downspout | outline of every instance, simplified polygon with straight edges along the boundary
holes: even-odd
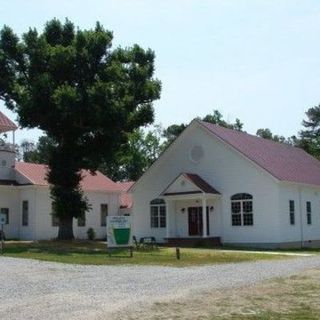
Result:
[[[203,192],[202,201],[202,229],[203,227],[202,234],[202,238],[206,238],[208,237],[207,230],[207,210],[206,212],[207,206],[207,200],[205,195]]]
[[[170,236],[170,223],[169,221],[171,214],[169,214],[169,207],[171,210],[171,206],[169,204],[169,200],[167,199],[165,200],[166,212],[166,235],[167,241]],[[170,202],[171,204],[171,201]]]
[[[305,247],[304,246],[304,240],[303,223],[303,219],[302,206],[302,202],[301,187],[298,187],[299,199],[299,203],[300,219],[300,234],[301,248]]]
[[[38,188],[34,188],[34,208],[33,213],[34,221],[33,226],[34,224],[34,229],[33,236],[34,240],[38,240],[37,237],[37,233],[38,221],[37,216],[38,212],[37,207],[37,198]],[[28,216],[29,222],[31,217],[30,203],[29,202],[28,209]]]
[[[21,231],[22,227],[22,198],[21,193],[22,193],[20,188],[18,188],[18,210],[17,210],[19,214],[18,221],[18,226],[19,240],[21,240],[22,230]]]

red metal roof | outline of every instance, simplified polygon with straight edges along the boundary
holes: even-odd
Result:
[[[119,192],[122,190],[119,185],[98,171],[93,176],[88,170],[83,170],[81,171],[83,178],[81,182],[81,186],[83,190],[92,191],[96,191]],[[46,179],[46,176],[48,168],[46,165],[30,163],[22,162],[16,162],[15,167],[16,171],[28,179],[33,185],[49,186],[49,185]]]
[[[0,132],[14,131],[14,130],[18,129],[18,128],[14,122],[13,122],[6,116],[0,111]]]
[[[200,120],[199,123],[213,134],[238,151],[279,180],[284,181],[320,186],[320,161],[310,155],[300,148],[294,147],[284,143],[280,143],[265,139],[245,133],[211,124]]]
[[[129,181],[127,182],[119,182],[117,183],[123,191],[120,196],[120,207],[123,208],[131,208],[133,205],[133,201],[131,193],[128,192],[128,191],[134,183],[133,181]]]

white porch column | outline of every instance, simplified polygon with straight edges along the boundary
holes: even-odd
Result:
[[[206,210],[207,204],[207,200],[204,196],[202,199],[202,221],[203,229],[203,233],[202,237],[204,238],[208,237],[207,230],[207,215]]]
[[[169,204],[169,200],[166,199],[165,204],[166,202],[166,238],[169,238],[170,236],[170,231],[169,210],[172,207]]]

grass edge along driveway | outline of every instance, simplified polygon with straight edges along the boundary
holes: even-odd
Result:
[[[160,320],[177,319],[181,320],[185,319],[204,320],[280,320],[318,320],[320,317],[320,269],[310,269],[287,277],[280,277],[258,283],[253,286],[242,286],[237,288],[221,289],[217,289],[203,293],[194,293],[187,297],[181,297],[167,301],[160,301],[145,308],[141,308],[130,313],[121,311],[113,318],[116,320],[142,320],[155,319]]]

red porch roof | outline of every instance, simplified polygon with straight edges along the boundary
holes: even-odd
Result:
[[[167,186],[161,194],[161,195],[166,196],[180,195],[203,193],[211,194],[215,194],[219,195],[220,193],[197,174],[189,173],[181,173]],[[171,192],[167,192],[167,190],[182,176],[189,181],[200,190],[191,191]]]

